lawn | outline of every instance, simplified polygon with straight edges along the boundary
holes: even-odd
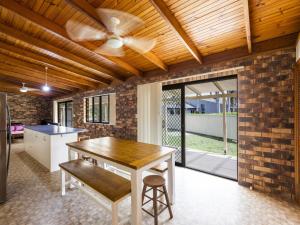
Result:
[[[189,149],[205,151],[213,153],[216,153],[223,154],[224,148],[224,143],[222,139],[218,138],[214,138],[206,136],[198,135],[190,133],[186,133],[186,148]],[[180,137],[177,132],[168,132],[168,134],[167,145],[177,147],[175,146],[180,146]],[[237,156],[237,143],[233,142],[234,141],[229,141],[228,144],[228,150],[227,155]]]

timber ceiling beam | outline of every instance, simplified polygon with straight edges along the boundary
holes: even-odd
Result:
[[[28,80],[27,76],[23,76],[22,78],[18,79],[21,87],[22,83],[25,83],[31,87],[41,88],[41,87],[40,83],[36,82],[29,78]],[[0,79],[11,80],[16,80],[16,76],[18,76],[19,75],[15,73],[11,73],[4,71],[0,70]],[[64,94],[69,94],[70,92],[70,90],[66,90],[62,89],[52,86],[51,87],[51,92],[53,91],[57,93]]]
[[[3,50],[8,51],[6,52],[11,52],[20,56],[27,58],[56,69],[65,73],[67,73],[75,77],[83,79],[89,81],[93,83],[99,83],[97,84],[107,85],[107,80],[100,77],[96,75],[76,68],[76,67],[63,63],[60,61],[47,56],[45,56],[17,47],[16,46],[7,44],[0,41],[0,51]]]
[[[58,95],[65,95],[70,93],[71,92],[67,91],[55,88],[56,87],[52,87],[50,92],[45,92],[41,90],[41,84],[39,83],[29,81],[25,82],[26,86],[27,87],[37,89],[41,91],[38,93],[43,93],[47,95],[51,94]],[[22,84],[14,78],[8,77],[4,77],[3,73],[2,76],[0,71],[0,81],[13,83],[14,84],[18,86],[20,88]]]
[[[0,91],[4,92],[15,93],[20,93],[20,88],[23,87],[19,84],[11,81],[5,80],[0,80]],[[61,94],[61,93],[52,90],[52,91],[47,93],[43,92],[42,91],[37,89],[38,90],[32,91],[28,91],[27,94],[35,95],[40,96],[51,96]],[[32,85],[28,84],[26,84],[26,87],[31,88],[37,88]]]
[[[105,30],[106,30],[104,25],[103,24],[100,20],[98,16],[94,7],[87,2],[89,1],[81,0],[65,0],[68,4],[75,8],[94,21]],[[148,52],[144,54],[140,54],[143,56],[152,63],[158,67],[166,71],[168,70],[168,68],[166,64],[156,55],[152,52]],[[116,57],[106,57],[112,61],[119,60],[121,60]]]
[[[188,50],[199,63],[202,63],[202,57],[197,47],[196,46],[184,30],[180,24],[177,19],[167,6],[164,1],[160,0],[150,0],[151,3],[161,16],[169,25],[175,32],[179,38],[186,47]]]
[[[258,53],[272,50],[277,49],[293,46],[294,48],[297,38],[298,33],[294,33],[279,37],[259,42],[253,44],[252,49],[253,53]]]
[[[80,89],[85,89],[89,87],[94,88],[98,87],[99,86],[95,83],[91,82],[84,79],[78,78],[71,75],[54,70],[52,67],[48,67],[48,72],[49,76],[50,76],[60,79],[65,82],[77,84]],[[29,70],[43,71],[45,70],[45,66],[43,66],[17,58],[3,54],[0,52],[1,61],[2,60],[6,60],[7,62],[15,64],[17,66],[21,66],[28,67]]]
[[[20,83],[29,81],[37,83],[41,85],[42,86],[45,82],[44,74],[31,71],[21,68],[16,68],[16,66],[14,66],[3,63],[0,62],[0,68],[1,74],[5,75],[9,77],[12,77],[20,81]],[[79,91],[76,88],[65,85],[58,81],[54,79],[48,79],[48,84],[52,87],[63,90],[71,92],[74,91]]]
[[[45,81],[45,72],[43,71],[39,71],[20,65],[15,65],[14,63],[0,62],[0,65],[2,65],[4,70],[6,69],[6,70],[10,69],[11,72],[13,67],[18,67],[19,74],[32,75],[30,76],[40,80],[40,86],[44,85]],[[58,78],[52,76],[51,73],[50,74],[48,69],[48,75],[47,79],[49,84],[58,88],[65,89],[69,91],[72,91],[87,90],[87,89],[75,83],[67,82],[64,81]]]
[[[143,54],[143,56],[155,65],[162,69],[166,71],[168,71],[168,68],[166,64],[152,52],[150,51],[151,52],[147,52]]]
[[[122,80],[123,79],[116,74],[102,67],[76,55],[70,52],[64,50],[44,41],[26,34],[16,29],[1,23],[0,24],[0,32],[4,34],[9,36],[26,43],[40,49],[41,50],[45,51],[45,50],[57,55],[68,61],[70,61],[80,66],[83,66],[86,70],[99,75],[100,76],[109,80],[112,79]]]
[[[0,60],[1,62],[5,61],[5,62],[18,67],[23,66],[21,67],[26,68],[30,71],[41,72],[41,73],[45,71],[45,67],[44,66],[36,65],[36,64],[23,61],[10,56],[5,55],[0,53]],[[80,89],[85,90],[89,87],[86,86],[74,81],[73,77],[67,74],[63,74],[52,69],[48,68],[48,77],[51,78],[57,79],[59,81],[63,83]]]
[[[139,76],[143,73],[137,69],[129,64],[116,57],[109,57],[103,56],[92,51],[86,48],[85,47],[85,46],[75,42],[69,38],[68,34],[64,28],[51,21],[37,13],[25,7],[14,1],[12,1],[0,0],[0,5],[24,18],[24,19],[29,21],[35,24],[43,29],[48,31],[77,45],[77,46],[81,46],[82,50],[90,54],[92,54],[100,60],[108,60],[110,61],[117,66],[134,75]]]
[[[252,49],[251,32],[250,19],[249,2],[248,0],[243,0],[244,17],[245,24],[246,36],[248,51],[250,53],[252,53]]]
[[[9,69],[9,71],[13,72],[17,72],[20,74],[28,75],[29,76],[34,77],[41,80],[41,85],[45,83],[45,71],[35,70],[25,66],[18,64],[20,65],[17,65],[14,63],[9,62],[1,60],[0,59],[0,64],[1,64],[3,68],[0,68],[0,70],[3,69]],[[48,77],[49,85],[51,81],[51,84],[58,86],[57,87],[63,88],[67,90],[80,89],[82,90],[82,86],[70,82],[66,82],[62,80],[52,76],[51,73],[48,72]],[[1,54],[0,57],[2,58]]]
[[[0,92],[11,93],[20,94],[20,86],[19,88],[15,87],[7,86],[7,84],[2,84],[0,81]],[[56,96],[52,93],[44,93],[37,91],[29,91],[25,94],[27,94],[35,96],[53,97]]]
[[[217,53],[209,55],[203,57],[204,61],[203,65],[209,65],[217,63],[236,59],[268,51],[272,51],[278,49],[287,48],[291,48],[289,47],[295,48],[295,44],[297,39],[298,33],[294,33],[287,35],[255,43],[253,43],[252,50],[253,50],[251,54],[248,51],[246,46],[234,48]],[[197,69],[200,65],[193,60],[189,60],[187,61],[175,64],[169,66],[169,71],[179,73],[186,73],[190,70]],[[159,76],[163,74],[161,71],[156,69],[156,70],[149,71],[145,72],[145,76]]]

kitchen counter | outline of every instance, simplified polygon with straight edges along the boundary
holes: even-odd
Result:
[[[49,135],[58,135],[63,134],[78,133],[86,131],[83,129],[67,127],[62,126],[50,125],[39,125],[35,126],[27,126],[24,128],[35,131]]]
[[[36,160],[45,167],[51,172],[58,171],[59,169],[59,164],[68,161],[68,150],[67,143],[76,142],[78,139],[78,133],[86,131],[84,129],[80,129],[60,126],[50,125],[40,125],[36,126],[26,126],[24,130],[24,139],[25,151]]]

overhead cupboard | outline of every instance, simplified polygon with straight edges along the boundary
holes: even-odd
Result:
[[[110,93],[108,94],[104,94],[100,95],[90,96],[84,98],[84,119],[85,123],[92,123],[107,124],[114,125],[116,121],[116,94],[114,93]]]

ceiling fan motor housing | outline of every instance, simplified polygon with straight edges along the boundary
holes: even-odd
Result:
[[[107,44],[112,48],[121,48],[123,46],[123,42],[122,39],[116,36],[112,36],[107,40]]]

